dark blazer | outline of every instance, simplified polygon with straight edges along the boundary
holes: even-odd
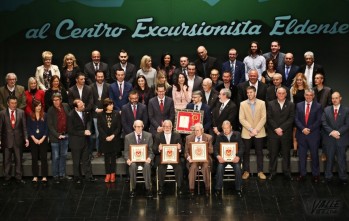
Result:
[[[201,90],[202,88],[202,84],[203,78],[197,75],[195,75],[193,87],[192,91]]]
[[[113,115],[112,117],[111,128],[108,128],[107,123],[106,113],[104,111],[102,112],[97,114],[97,122],[99,135],[98,136],[99,141],[102,152],[106,153],[115,151],[116,149],[120,149],[117,145],[120,137],[120,133],[122,128],[121,123],[121,119],[119,112],[114,111],[112,114]],[[109,135],[113,135],[115,136],[113,140],[111,141],[106,141],[106,137],[111,136]],[[112,131],[112,134],[107,132]]]
[[[157,132],[157,127],[162,126],[162,122],[165,120],[170,120],[174,123],[175,115],[174,103],[172,99],[172,98],[165,96],[164,106],[164,110],[162,114],[160,110],[160,106],[157,95],[156,97],[151,98],[148,105],[148,113],[150,124],[150,131],[154,136]]]
[[[236,105],[230,99],[229,101],[225,106],[221,113],[222,114],[219,114],[219,110],[221,106],[222,105],[217,105],[213,111],[212,111],[213,121],[212,125],[213,127],[217,127],[218,131],[222,132],[222,125],[223,121],[228,120],[234,128],[237,124],[237,116],[238,110]]]
[[[206,104],[202,103],[200,110],[204,111],[203,122],[204,130],[207,134],[211,128],[212,124],[212,117],[210,107]],[[190,109],[193,110],[195,109],[195,105],[192,103],[188,103],[186,107],[186,109]]]
[[[26,105],[26,100],[25,91],[24,87],[19,85],[15,85],[15,92],[14,94],[17,98],[17,107],[23,110],[25,109]],[[7,101],[9,94],[7,87],[7,85],[0,87],[0,111],[8,108]]]
[[[52,106],[48,109],[47,116],[47,120],[49,132],[49,139],[51,143],[56,143],[60,140],[58,138],[60,134],[57,131],[57,122],[58,118],[57,117],[56,108],[53,106]],[[70,110],[70,108],[68,104],[66,103],[62,103],[66,116],[67,121],[68,121],[68,117]],[[68,122],[66,122],[66,126],[68,127]],[[67,130],[66,133],[68,132]]]
[[[211,88],[211,90],[208,100],[206,100],[205,91],[203,90],[201,90],[203,98],[202,96],[202,102],[206,104],[208,104],[208,107],[209,105],[211,112],[216,106],[218,102],[219,104],[219,97],[218,99],[219,92],[218,92],[213,88]]]
[[[231,91],[231,95],[230,99],[238,106],[239,106],[238,93],[238,87],[236,85],[230,84],[229,89]],[[223,89],[225,88],[223,81],[220,85],[217,85],[215,89],[216,89],[218,93]]]
[[[148,157],[152,160],[154,159],[153,146],[153,141],[152,134],[148,133],[150,132],[142,131],[141,139],[141,143],[139,144],[147,144],[148,146]],[[136,137],[134,132],[131,132],[125,136],[124,149],[124,158],[126,161],[131,158],[129,158],[130,145],[134,144],[138,144],[137,143]]]
[[[118,82],[115,82],[110,85],[109,90],[109,98],[113,100],[114,102],[114,110],[120,111],[123,105],[127,104],[129,100],[128,98],[129,94],[129,92],[133,89],[132,84],[126,81],[124,81],[124,88],[121,99],[119,99],[120,94]]]
[[[95,111],[98,107],[98,109],[103,109],[103,103],[104,99],[109,98],[109,89],[110,85],[107,83],[103,83],[103,87],[101,97],[100,99],[98,93],[97,85],[98,84],[94,83],[90,86],[91,88],[93,99],[93,106],[91,111],[92,113],[92,117],[95,118],[97,117],[97,115]]]
[[[323,144],[327,145],[332,146],[336,144],[340,146],[347,146],[349,143],[349,134],[348,136],[349,128],[349,110],[348,108],[341,105],[338,111],[337,119],[335,122],[334,117],[334,110],[333,105],[325,108],[325,109],[322,116],[322,132]],[[337,130],[340,134],[340,139],[336,139],[329,135],[333,130]]]
[[[243,62],[236,60],[235,64],[234,73],[234,77],[233,75],[234,81],[234,85],[237,86],[238,84],[246,81],[245,76],[245,64]],[[222,72],[223,74],[226,70],[227,71],[231,72],[230,61],[229,59],[228,61],[224,62],[222,66]]]
[[[96,81],[95,78],[95,67],[92,61],[87,63],[86,63],[84,67],[85,80],[87,85],[91,85]],[[99,70],[104,72],[105,74],[105,79],[108,80],[107,78],[110,76],[109,69],[109,67],[107,63],[101,62],[99,64]]]
[[[284,62],[285,54],[281,52],[279,52],[277,56],[277,67],[274,68],[280,68],[284,67]],[[271,52],[269,52],[262,55],[264,56],[266,60],[269,59],[273,59],[273,56]]]
[[[250,86],[249,81],[245,81],[247,82],[240,83],[238,86],[238,101],[239,103],[247,99],[248,99],[247,94],[247,87]],[[267,85],[260,81],[258,81],[258,87],[256,97],[257,98],[264,101],[266,100],[267,89],[268,87]]]
[[[333,92],[331,88],[324,86],[322,90],[320,91],[319,92],[315,86],[313,89],[315,93],[315,99],[313,100],[317,100],[321,105],[323,109],[328,106],[332,105],[332,98],[331,96]]]
[[[127,62],[125,74],[125,80],[133,85],[135,84],[136,75],[137,71],[138,70],[134,64]],[[117,81],[116,77],[115,76],[116,70],[120,69],[121,67],[120,61],[119,63],[114,64],[112,67],[109,79],[109,83],[113,83]]]
[[[139,103],[137,105],[136,119],[134,117],[132,108],[130,103],[126,103],[128,104],[123,105],[121,111],[121,122],[123,130],[123,134],[124,136],[134,131],[133,124],[135,120],[141,120],[143,121],[144,126],[144,130],[148,131],[149,126],[148,125],[148,115],[147,106],[143,104]]]
[[[319,64],[314,63],[313,71],[312,76],[312,81],[313,85],[311,86],[315,87],[316,86],[315,83],[315,77],[316,73],[322,73],[324,76],[325,78],[325,72],[323,66]],[[305,74],[306,68],[306,64],[302,65],[299,69],[299,72],[303,73],[304,74]]]
[[[158,148],[160,144],[166,144],[166,139],[164,133],[165,132],[160,132],[162,133],[157,133],[154,138],[153,153],[157,155],[160,154],[159,150]],[[182,145],[182,141],[181,136],[179,133],[175,132],[171,132],[171,135],[170,144],[178,144],[178,142],[181,146],[181,152],[184,153],[184,146]]]
[[[64,87],[60,87],[62,88],[58,91],[53,92],[51,88],[49,88],[45,93],[44,99],[45,101],[45,112],[47,112],[50,107],[53,106],[52,95],[55,93],[60,93],[62,97],[62,102],[64,103],[68,103],[68,95],[66,89]]]
[[[83,116],[84,120],[83,122],[82,120],[78,114],[75,109],[72,109],[68,115],[68,121],[67,126],[69,138],[69,147],[71,148],[80,147],[86,145],[87,145],[87,140],[85,134],[85,130],[91,130],[91,122],[89,113],[83,112]]]
[[[273,85],[272,85],[267,88],[266,99],[267,103],[269,101],[275,100],[273,99],[277,99],[276,94],[275,86]],[[286,97],[289,101],[290,99],[290,89],[286,87],[283,88],[285,88],[287,93],[287,97]]]
[[[205,62],[205,67],[206,75],[205,74],[203,65],[204,61],[203,61],[200,59],[195,60],[195,62],[194,62],[196,66],[197,75],[203,78],[209,78],[212,69],[217,69],[220,73],[220,66],[218,63],[218,62],[217,58],[209,56],[208,56]]]
[[[76,85],[75,85],[69,89],[68,98],[70,107],[73,109],[73,103],[75,99],[80,99],[83,101],[85,105],[85,111],[90,113],[93,107],[93,98],[92,91],[90,87],[86,85],[83,86],[82,94],[81,98],[80,97],[78,89]]]
[[[283,134],[282,138],[291,139],[292,139],[293,125],[295,113],[295,108],[293,103],[286,99],[282,109],[281,108],[276,98],[275,100],[268,102],[267,113],[267,125],[268,137],[271,138],[279,138],[279,136],[273,131],[277,128],[281,128],[283,130]]]
[[[76,84],[76,75],[81,72],[79,67],[77,66],[73,68],[71,75],[67,76],[67,69],[65,68],[63,68],[61,72],[61,76],[60,80],[64,88],[68,91],[69,89],[70,88]]]
[[[292,65],[289,71],[288,77],[286,81],[285,72],[285,65],[276,69],[276,72],[281,74],[282,76],[282,81],[283,85],[284,85],[289,88],[291,87],[293,80],[297,73],[299,73],[299,67],[296,65]]]
[[[304,101],[302,102],[301,102],[296,105],[295,120],[295,124],[297,129],[296,134],[297,141],[301,142],[305,141],[306,137],[309,141],[309,139],[313,139],[315,140],[320,139],[322,109],[321,105],[315,101],[313,101],[311,106],[307,125],[305,122],[305,112],[306,102]],[[307,135],[303,134],[302,132],[304,128],[309,128],[311,133]]]
[[[236,131],[233,131],[233,133],[229,141],[225,134],[223,133],[222,133],[216,137],[216,141],[214,145],[214,150],[213,155],[216,159],[219,154],[221,157],[220,148],[220,143],[223,142],[237,142],[238,144],[238,151],[237,155],[240,159],[241,162],[243,156],[244,150],[244,144],[242,141],[240,132]]]
[[[0,128],[1,144],[2,148],[18,148],[22,149],[24,147],[25,141],[28,138],[26,122],[26,117],[24,111],[18,108],[16,109],[15,114],[15,118],[16,120],[14,130],[11,125],[9,109],[7,108],[0,112]]]

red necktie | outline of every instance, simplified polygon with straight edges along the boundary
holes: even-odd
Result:
[[[334,109],[334,116],[335,122],[337,120],[338,110],[339,109]]]
[[[309,117],[310,109],[310,105],[308,102],[307,104],[305,116],[305,124],[307,125]]]
[[[136,113],[137,111],[135,103],[133,106],[133,111],[134,119],[136,119]]]
[[[12,109],[11,114],[11,119],[10,117],[11,122],[11,125],[14,130],[15,126],[15,119],[14,112]]]
[[[164,111],[164,107],[163,100],[160,100],[160,111],[163,112]]]

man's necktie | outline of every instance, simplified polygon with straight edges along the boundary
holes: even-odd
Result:
[[[223,102],[219,110],[219,114],[221,114],[221,113],[224,108],[224,104]]]
[[[305,116],[305,123],[308,124],[308,122],[310,111],[310,103],[307,103],[306,111]]]
[[[119,93],[121,99],[123,95],[122,87],[122,83],[120,83],[119,86]]]
[[[138,137],[137,140],[137,144],[140,144],[141,142],[141,135],[139,134],[136,136]]]
[[[235,68],[233,63],[231,63],[231,71],[232,83],[234,86],[234,74]]]
[[[11,125],[14,130],[15,126],[15,119],[14,112],[12,109],[11,114],[11,119],[10,117],[11,122]]]
[[[195,105],[195,110],[198,110],[198,105]]]
[[[99,69],[98,64],[98,63],[93,64],[95,65],[95,71],[97,71]]]
[[[286,66],[285,77],[287,81],[288,77],[290,66]]]
[[[133,106],[133,111],[134,119],[136,119],[137,108],[135,104]]]
[[[160,101],[160,111],[163,112],[164,110],[164,104],[162,98]]]
[[[200,137],[197,137],[197,142],[200,142]]]
[[[334,116],[335,122],[337,119],[338,113],[338,109],[334,109]]]

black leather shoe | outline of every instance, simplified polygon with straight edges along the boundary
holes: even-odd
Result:
[[[301,175],[297,177],[296,180],[300,182],[305,181],[305,177]]]
[[[20,179],[16,179],[16,183],[21,184],[25,184],[26,182],[24,180]]]
[[[69,181],[67,180],[71,180],[74,179],[70,176],[62,176],[58,178],[63,181],[64,180]]]
[[[220,196],[222,195],[222,190],[216,190],[215,192],[215,196],[219,197]]]
[[[268,180],[272,181],[273,180],[276,178],[276,174],[270,174],[268,178]]]
[[[7,180],[6,179],[2,185],[5,186],[9,186],[10,184],[10,179]]]
[[[347,185],[348,184],[348,180],[346,179],[340,179],[340,183],[343,185]]]
[[[210,190],[206,190],[205,192],[205,196],[208,197],[210,196]]]
[[[163,195],[164,194],[163,189],[164,188],[159,188],[158,193],[158,195]]]
[[[332,181],[332,178],[325,178],[320,182],[327,184],[328,183],[332,183],[333,179]]]
[[[148,198],[152,198],[153,196],[153,194],[151,190],[147,190],[146,197]]]
[[[193,197],[195,196],[194,190],[190,190],[190,196]]]
[[[94,182],[98,180],[92,176],[87,178],[86,177],[86,181],[90,182]]]
[[[129,197],[132,198],[136,197],[135,196],[135,191],[130,191]]]
[[[289,174],[284,174],[284,179],[288,180],[289,181],[293,181],[293,177]]]
[[[80,178],[74,178],[74,182],[77,184],[81,184],[82,182]]]
[[[53,180],[54,183],[59,184],[60,182],[60,181],[59,177],[54,177]]]
[[[183,192],[181,187],[178,187],[177,190],[177,195],[183,195]]]
[[[278,157],[281,158],[283,158],[283,155],[280,153],[278,153]]]
[[[236,192],[238,197],[241,198],[243,197],[242,191],[241,190],[237,190],[237,192]]]
[[[320,177],[318,176],[313,176],[312,180],[313,180],[314,183],[319,183],[320,179]]]

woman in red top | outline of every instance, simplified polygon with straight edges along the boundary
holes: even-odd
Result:
[[[32,103],[34,99],[33,98],[41,102],[43,110],[44,108],[44,101],[45,93],[44,91],[39,89],[37,82],[37,81],[34,77],[30,77],[28,80],[28,90],[25,91],[26,101],[26,105],[25,112],[27,116],[30,116],[33,111],[33,107]]]

